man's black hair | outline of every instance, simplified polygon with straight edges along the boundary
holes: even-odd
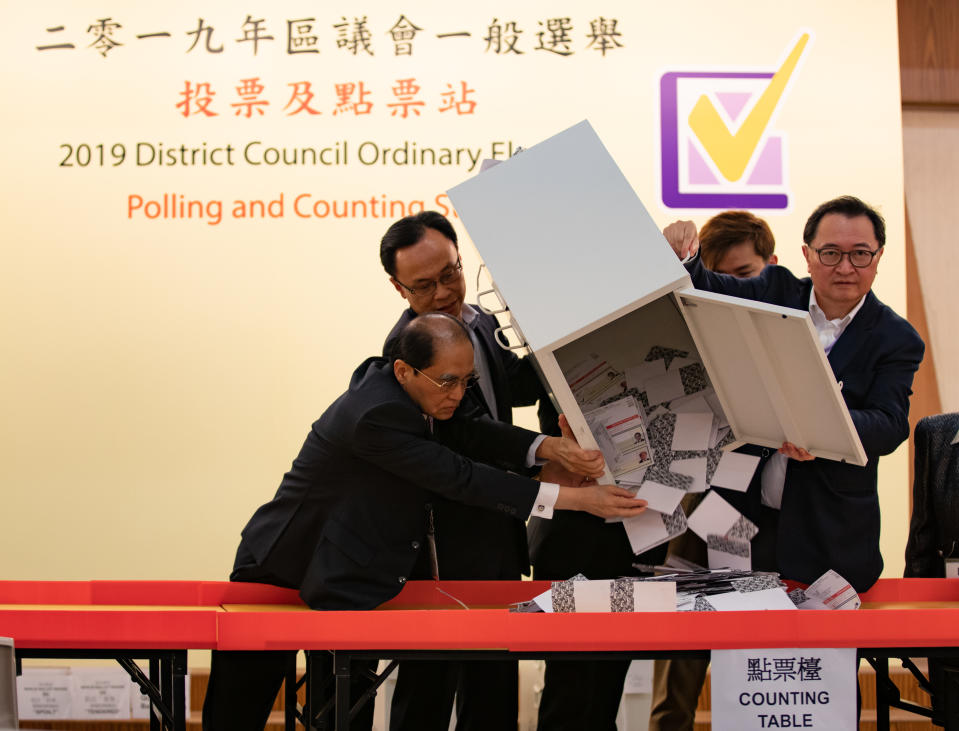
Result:
[[[863,216],[868,217],[872,224],[879,247],[883,247],[885,243],[885,223],[883,217],[874,209],[858,198],[846,195],[833,199],[822,204],[811,214],[806,223],[803,234],[803,240],[807,245],[812,243],[817,233],[819,224],[824,216],[831,214],[839,214],[848,218]]]
[[[434,229],[453,242],[454,246],[458,248],[456,232],[447,218],[435,211],[424,211],[413,215],[405,217],[393,223],[381,239],[380,250],[380,257],[383,267],[390,276],[395,276],[396,269],[395,264],[397,251],[418,243],[428,229]]]

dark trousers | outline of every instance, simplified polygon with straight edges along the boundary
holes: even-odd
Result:
[[[602,519],[583,513],[562,513],[554,517],[547,536],[538,542],[538,549],[534,556],[534,579],[566,580],[580,572],[590,579],[611,579],[638,574],[632,563],[660,564],[666,556],[667,545],[663,545],[634,557],[623,526],[615,523],[606,524]],[[616,731],[615,722],[630,662],[626,660],[547,660],[544,687],[538,715],[537,731]]]
[[[213,651],[210,677],[202,713],[202,731],[262,731],[266,723],[288,667],[295,661],[295,653],[287,651]],[[332,655],[326,652],[314,652],[312,705],[315,713],[332,697],[334,691]],[[354,704],[370,684],[362,672],[375,667],[375,661],[355,662],[351,668],[351,699]],[[371,699],[357,714],[350,726],[351,731],[370,731],[373,720],[373,700]],[[318,729],[334,729],[333,710],[319,721]]]
[[[626,677],[630,664],[630,660],[588,661],[564,660],[548,660],[546,664],[543,694],[539,711],[537,730],[542,731],[616,731],[616,719]]]
[[[705,659],[656,659],[654,667],[649,731],[694,731],[695,712],[704,683],[709,661]],[[670,541],[668,555],[682,558],[703,566],[707,566],[708,556],[706,543],[691,530]],[[703,499],[704,493],[690,494],[683,498],[682,505],[687,515],[691,514]]]
[[[403,660],[399,664],[390,713],[390,731],[448,731],[455,698],[457,731],[516,731],[518,723],[518,666],[516,661],[484,661]],[[434,503],[438,561],[441,578],[449,580],[519,580],[521,571],[527,560],[522,532],[517,535],[519,525],[510,517],[437,499]],[[422,551],[410,578],[429,579],[431,575],[427,552]]]
[[[455,694],[457,731],[516,731],[518,720],[518,666],[516,661],[484,661],[462,662],[436,661],[404,661],[399,664],[397,680],[390,712],[390,731],[444,731],[448,730]]]

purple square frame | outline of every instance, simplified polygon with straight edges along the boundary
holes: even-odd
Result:
[[[680,208],[728,209],[735,208],[772,209],[784,209],[788,207],[788,195],[776,193],[682,193],[679,189],[679,149],[678,126],[677,87],[679,78],[757,78],[772,79],[773,73],[757,73],[669,72],[662,76],[660,85],[661,103],[661,157],[662,201],[669,208]]]

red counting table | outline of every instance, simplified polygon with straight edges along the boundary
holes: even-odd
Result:
[[[171,581],[0,582],[0,635],[13,637],[18,657],[95,657],[116,659],[152,699],[151,728],[185,730],[184,681],[188,649],[333,651],[338,697],[348,699],[350,660],[377,658],[398,659],[435,657],[479,659],[618,656],[635,658],[704,656],[711,649],[783,647],[853,647],[877,669],[878,729],[888,728],[889,705],[917,710],[915,705],[902,703],[888,677],[888,658],[959,656],[959,581],[940,579],[881,580],[862,597],[864,605],[859,611],[801,611],[533,614],[510,612],[507,607],[546,591],[549,582],[408,582],[399,596],[374,611],[311,612],[292,590],[257,584]],[[349,702],[339,702],[336,713],[336,728],[348,729]],[[149,660],[149,674],[142,673],[135,659]]]

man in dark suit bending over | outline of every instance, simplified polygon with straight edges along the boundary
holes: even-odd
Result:
[[[569,470],[592,476],[602,472],[602,455],[581,449],[568,439],[547,437],[487,419],[452,419],[463,396],[475,382],[472,346],[465,325],[447,314],[433,314],[417,319],[400,333],[392,359],[370,358],[355,370],[349,388],[314,424],[300,452],[272,500],[257,510],[243,531],[231,580],[261,582],[296,588],[312,609],[369,610],[397,595],[408,578],[430,578],[427,544],[428,506],[437,495],[525,520],[532,512],[549,516],[553,510],[586,510],[605,517],[638,515],[645,508],[626,491],[614,486],[559,486],[577,484]],[[214,652],[203,716],[204,731],[262,730],[291,654],[284,652]],[[542,482],[493,467],[522,468],[535,460],[554,460],[543,468]],[[352,726],[369,729],[373,718],[370,704]]]
[[[393,287],[409,304],[387,338],[384,350],[387,356],[401,329],[422,313],[443,312],[459,319],[468,329],[474,348],[474,368],[481,376],[477,387],[469,390],[459,406],[464,415],[485,416],[511,425],[513,407],[539,403],[540,429],[545,434],[557,434],[557,416],[530,361],[500,347],[495,331],[499,326],[496,318],[465,302],[466,285],[455,230],[447,218],[432,210],[396,220],[382,238],[379,257]],[[471,662],[401,661],[390,716],[390,731],[447,731],[455,693],[458,731],[516,731],[518,711],[517,661],[477,661]],[[517,580],[530,569],[524,524],[508,516],[437,497],[434,506],[440,577],[444,579]]]

